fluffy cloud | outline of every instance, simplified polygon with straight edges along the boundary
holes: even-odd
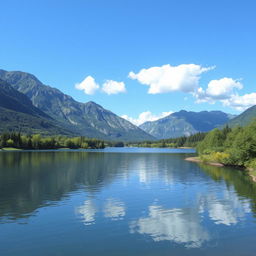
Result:
[[[202,87],[198,88],[197,92],[192,94],[196,97],[198,103],[204,102],[213,103],[217,101],[221,102],[224,106],[228,106],[237,110],[242,111],[256,104],[256,93],[252,93],[243,95],[238,95],[237,90],[243,89],[242,83],[237,80],[230,78],[225,77],[225,78],[210,81],[205,91]]]
[[[107,80],[103,85],[102,87],[102,91],[108,94],[108,95],[122,93],[126,92],[126,90],[124,82],[119,82],[111,80]]]
[[[85,94],[91,95],[95,93],[99,88],[99,86],[95,81],[95,79],[91,76],[87,76],[81,83],[77,83],[75,86],[75,88],[79,90],[83,90]]]
[[[237,89],[242,89],[243,85],[238,81],[231,78],[224,77],[224,78],[217,80],[212,80],[210,81],[206,90],[204,90],[200,87],[197,92],[196,95],[198,102],[213,102],[217,100],[224,100],[229,98],[234,94],[234,90]]]
[[[146,69],[140,70],[137,74],[133,72],[129,72],[129,78],[136,80],[142,84],[149,86],[148,94],[153,94],[166,93],[174,91],[190,92],[194,92],[198,88],[199,84],[200,76],[203,73],[213,69],[213,67],[205,68],[199,65],[193,64],[184,64],[176,66],[172,66],[168,64],[158,67],[153,67]]]
[[[79,90],[83,90],[85,94],[92,95],[98,90],[100,89],[100,85],[96,83],[94,78],[91,76],[87,76],[81,83],[77,83],[75,86],[75,88]],[[124,82],[119,82],[111,80],[107,80],[102,86],[102,91],[107,94],[109,95],[114,94],[122,93],[126,92],[126,90]]]
[[[145,122],[150,121],[154,121],[169,115],[173,113],[172,111],[167,112],[163,112],[158,115],[155,115],[149,111],[144,111],[146,112],[142,112],[138,117],[139,118],[134,118],[130,117],[127,115],[122,115],[121,117],[125,119],[138,126]]]
[[[230,98],[222,101],[222,103],[226,106],[228,106],[240,111],[242,111],[252,106],[256,105],[256,93],[249,93],[251,94],[247,94],[240,96],[236,94],[231,96]]]

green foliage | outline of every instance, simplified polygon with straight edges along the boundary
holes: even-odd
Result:
[[[6,145],[9,147],[13,147],[14,145],[14,141],[12,139],[8,139],[6,142]]]
[[[204,162],[206,163],[209,162],[214,162],[219,163],[226,164],[230,156],[228,153],[222,152],[212,152],[208,154],[204,154],[200,155],[200,159]]]
[[[245,166],[248,168],[250,168],[256,170],[256,158],[252,159],[246,162]]]
[[[71,138],[62,136],[52,137],[43,137],[39,134],[29,135],[22,135],[19,133],[3,133],[0,137],[0,148],[9,147],[13,147],[21,149],[52,149],[65,148],[76,149],[81,148],[90,149],[105,148],[105,142],[101,140],[96,139],[92,139],[84,137],[77,137]]]
[[[166,148],[185,147],[194,147],[201,141],[205,138],[206,134],[207,133],[202,133],[200,132],[193,135],[187,137],[185,136],[180,137],[176,138],[164,139],[157,141],[148,141],[133,143],[127,143],[128,146],[147,147],[150,147],[155,148],[153,147],[162,148]]]
[[[207,134],[203,141],[198,144],[197,149],[201,158],[205,161],[213,161],[213,159],[218,162],[223,163],[227,165],[243,166],[252,166],[256,167],[256,132],[256,121],[253,121],[252,123],[244,127],[238,127],[231,129],[227,127],[221,130],[216,129]]]

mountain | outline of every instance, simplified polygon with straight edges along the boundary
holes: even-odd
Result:
[[[239,126],[243,126],[247,125],[256,118],[256,105],[249,108],[243,112],[239,115],[232,119],[226,124],[231,127]]]
[[[146,122],[139,126],[142,129],[153,136],[159,139],[172,138],[183,136],[188,136],[195,133],[200,132],[207,132],[228,122],[232,116],[223,112],[219,111],[210,111],[194,112],[182,110],[169,115],[168,116],[155,121]]]
[[[71,132],[62,128],[60,125],[49,116],[34,106],[28,97],[14,89],[11,85],[4,81],[0,79],[0,132],[9,131],[18,131],[26,133],[39,133],[47,135],[61,134],[64,135],[71,135]]]
[[[13,88],[24,94],[32,101],[33,105],[45,113],[53,119],[61,123],[64,128],[73,132],[74,135],[81,135],[89,137],[94,137],[109,140],[123,140],[127,141],[148,140],[156,139],[128,121],[105,109],[94,102],[82,103],[76,101],[71,97],[63,93],[59,90],[45,85],[41,82],[33,75],[28,73],[17,71],[8,72],[4,70],[0,70],[0,79],[4,80],[13,86]]]

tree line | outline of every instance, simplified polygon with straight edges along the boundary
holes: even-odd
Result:
[[[222,163],[226,165],[230,165],[243,167],[247,167],[251,168],[256,169],[256,119],[253,122],[246,126],[242,127],[238,127],[232,128],[226,127],[223,129],[215,129],[208,133],[205,137],[197,146],[197,150],[201,159],[204,161],[214,161]]]
[[[128,146],[147,147],[163,148],[170,147],[168,148],[187,147],[196,147],[197,144],[204,139],[207,133],[200,132],[195,134],[185,137],[187,136],[183,136],[175,138],[163,139],[156,141],[148,141],[133,143],[127,143]]]
[[[9,133],[7,132],[0,135],[0,148],[11,147],[21,149],[54,149],[65,148],[76,149],[80,148],[89,149],[99,149],[103,148],[110,143],[105,142],[102,140],[90,138],[82,137],[84,136],[70,138],[70,137],[61,136],[49,137],[44,137],[39,134],[29,135],[25,135],[20,133],[14,132]]]

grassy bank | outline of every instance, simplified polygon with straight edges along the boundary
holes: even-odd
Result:
[[[218,162],[212,161],[210,161],[206,162],[200,159],[200,157],[189,157],[184,160],[194,162],[200,163],[204,163],[209,165],[222,167],[225,165],[223,164]]]
[[[10,147],[3,147],[5,148],[1,148],[0,151],[19,151],[23,149],[21,149]]]

